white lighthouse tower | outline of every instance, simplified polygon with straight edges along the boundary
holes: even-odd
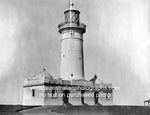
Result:
[[[69,9],[68,9],[64,12],[65,16],[65,22],[61,23],[58,25],[59,31],[61,34],[61,64],[60,73],[60,77],[65,80],[80,79],[84,79],[84,65],[83,48],[83,34],[85,33],[86,25],[80,22],[80,16],[79,18],[80,13],[78,10],[74,9],[74,5],[73,2],[70,1],[69,4]]]

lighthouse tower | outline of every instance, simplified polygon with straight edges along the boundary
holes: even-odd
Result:
[[[72,1],[69,1],[69,8],[64,12],[65,16],[65,22],[59,24],[58,26],[59,32],[61,35],[61,62],[60,73],[60,77],[65,80],[80,79],[84,79],[84,65],[83,48],[83,34],[85,33],[86,29],[86,25],[80,22],[80,12],[74,8],[74,5]]]

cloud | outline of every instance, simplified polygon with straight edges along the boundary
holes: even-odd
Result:
[[[14,10],[9,8],[6,9],[4,5],[1,4],[0,7],[0,34],[1,32],[0,37],[0,80],[3,77],[9,72],[13,65],[15,60],[15,53],[17,45],[16,40],[16,33],[18,30],[17,31],[18,26],[17,28],[18,24],[17,26],[18,21],[17,16]]]
[[[94,20],[87,24],[91,24],[88,27],[90,33],[89,37],[86,48],[93,53],[86,52],[87,57],[92,59],[86,59],[89,61],[93,63],[96,72],[98,73],[102,72],[101,79],[112,82],[113,84],[121,87],[121,89],[117,95],[116,99],[119,104],[137,104],[143,103],[144,98],[147,96],[147,92],[149,91],[147,87],[150,86],[150,71],[149,73],[150,68],[149,64],[150,56],[150,49],[149,18],[149,1],[145,0],[121,0],[113,1],[115,0],[106,1],[100,0],[102,1],[95,0],[92,5],[91,10],[87,13],[91,14],[90,20]],[[140,98],[138,102],[135,97],[137,96]],[[92,67],[88,72],[93,71]],[[126,103],[123,101],[127,99]],[[132,95],[131,92],[135,92]],[[96,60],[94,61],[91,60]],[[91,67],[87,68],[88,69]]]

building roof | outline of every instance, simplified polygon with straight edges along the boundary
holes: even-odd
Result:
[[[46,71],[40,71],[39,73],[35,74],[33,78],[46,78],[53,79],[52,75],[48,72]]]
[[[27,79],[25,79],[24,84],[24,85],[35,84],[40,84],[45,82],[49,82],[50,80],[54,80],[53,79],[52,75],[48,72],[47,72],[45,68],[43,70],[36,74],[32,77]]]

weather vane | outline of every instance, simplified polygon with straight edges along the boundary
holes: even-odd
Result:
[[[69,0],[69,8],[72,9],[73,9],[74,4],[72,0]]]

